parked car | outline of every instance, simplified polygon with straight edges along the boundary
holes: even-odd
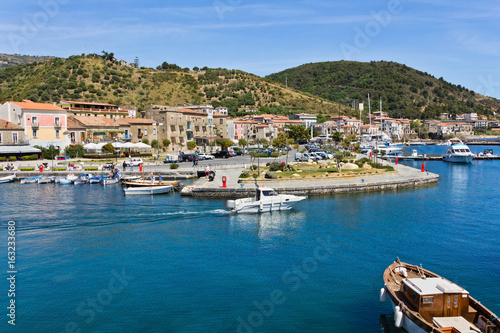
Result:
[[[215,156],[210,154],[202,153],[200,154],[198,154],[199,159],[202,160],[211,159],[215,159]]]
[[[192,161],[194,161],[193,160],[197,154],[187,154],[181,153],[179,156],[179,162]]]
[[[236,156],[242,155],[246,155],[246,151],[244,150],[235,150],[234,152]]]
[[[319,157],[314,155],[312,155],[309,153],[296,153],[295,156],[295,160],[298,161],[306,161],[310,159],[316,161],[320,158]]]
[[[231,153],[227,151],[219,151],[215,153],[212,155],[216,158],[227,158],[232,157]]]
[[[175,163],[179,162],[179,156],[177,155],[172,155],[168,154],[165,158],[166,159],[162,162],[165,163]]]
[[[143,164],[143,162],[142,158],[133,158],[129,160],[124,162],[126,166],[140,166],[138,165]]]

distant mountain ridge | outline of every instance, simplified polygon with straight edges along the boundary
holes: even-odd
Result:
[[[36,62],[42,62],[44,61],[56,57],[48,56],[37,56],[21,55],[15,54],[13,55],[0,53],[0,69],[12,66],[29,63]]]
[[[353,100],[366,101],[368,93],[372,99],[372,110],[379,110],[378,101],[382,100],[383,110],[388,112],[391,117],[419,118],[423,119],[438,118],[441,113],[449,113],[453,116],[464,113],[477,113],[492,116],[494,112],[500,111],[500,100],[478,94],[459,85],[455,85],[447,82],[442,78],[437,79],[431,75],[395,62],[373,61],[368,63],[349,61],[332,61],[306,64],[266,76],[267,79],[283,84],[303,92],[347,105],[351,105]]]

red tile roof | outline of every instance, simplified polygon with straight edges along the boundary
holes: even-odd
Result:
[[[65,110],[59,107],[49,103],[36,103],[28,100],[24,100],[21,102],[9,101],[9,102],[18,106],[24,109],[35,110],[60,111],[65,111]]]
[[[70,130],[85,130],[85,127],[81,125],[76,120],[71,118],[72,117],[68,117],[67,120],[67,129]]]
[[[83,116],[71,116],[67,118],[72,118],[74,119],[81,124],[86,127],[119,127],[118,123],[117,123],[110,119],[105,117]]]
[[[130,124],[141,124],[148,125],[152,125],[157,122],[156,121],[152,119],[140,118],[126,118],[122,120],[124,120],[126,121]]]
[[[6,120],[2,119],[0,119],[0,130],[24,130],[24,128],[20,126]]]

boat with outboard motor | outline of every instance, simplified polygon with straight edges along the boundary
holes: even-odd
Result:
[[[463,163],[465,164],[472,163],[474,156],[474,154],[470,151],[469,147],[465,144],[459,139],[452,139],[448,141],[447,153],[443,155],[443,161],[454,163]]]
[[[42,175],[37,175],[39,176],[35,176],[27,178],[21,179],[20,182],[22,184],[31,184],[38,183],[38,181],[41,177],[42,179]]]
[[[0,183],[2,183],[13,182],[16,178],[16,174],[11,175],[2,177],[0,177]]]
[[[227,200],[227,208],[231,211],[237,213],[258,213],[275,211],[288,210],[292,208],[289,204],[307,199],[307,196],[301,196],[285,194],[279,194],[269,187],[258,187],[257,185],[255,196],[253,197],[231,200]]]
[[[127,195],[151,195],[168,193],[172,191],[173,186],[171,185],[164,185],[164,186],[136,187],[131,187],[123,188],[124,194]]]
[[[402,262],[398,258],[383,272],[384,287],[380,291],[380,301],[385,302],[389,297],[394,313],[395,327],[402,327],[411,333],[437,332],[458,333],[470,333],[474,332],[491,333],[500,333],[500,319],[482,304],[471,296],[466,290],[454,283],[422,267]]]

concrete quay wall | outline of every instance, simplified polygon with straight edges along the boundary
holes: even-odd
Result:
[[[311,181],[307,186],[297,186],[297,184],[289,183],[282,184],[278,187],[269,184],[276,192],[285,194],[308,195],[321,195],[342,193],[371,192],[413,187],[422,186],[437,183],[439,176],[434,174],[424,177],[410,178],[398,180],[378,181],[368,181],[362,182],[358,178],[357,182],[352,182],[348,184],[329,184],[321,185],[316,181]],[[255,185],[245,184],[244,188],[224,188],[202,187],[194,187],[191,191],[182,193],[182,195],[197,197],[232,198],[237,198],[253,196],[255,192]]]

